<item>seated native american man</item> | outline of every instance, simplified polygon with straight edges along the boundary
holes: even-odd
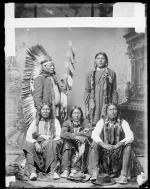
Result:
[[[79,173],[83,174],[86,172],[87,166],[87,161],[89,146],[91,138],[91,129],[88,120],[84,120],[83,115],[83,113],[80,107],[75,106],[71,108],[70,115],[70,119],[64,122],[61,132],[61,137],[64,141],[64,143],[62,153],[62,160],[61,164],[62,172],[61,177],[65,178],[72,177],[75,175],[79,175]]]
[[[119,112],[117,104],[108,104],[106,108],[106,117],[101,119],[97,122],[96,126],[92,133],[91,137],[93,140],[91,147],[91,150],[89,154],[89,164],[88,169],[91,176],[90,180],[93,181],[97,179],[99,173],[106,173],[111,177],[115,177],[120,176],[114,180],[118,183],[123,184],[127,183],[128,176],[132,177],[133,176],[137,176],[137,180],[138,184],[142,184],[146,179],[143,169],[135,154],[132,149],[132,143],[134,139],[134,136],[127,121],[119,117]]]
[[[51,173],[53,177],[53,179],[59,179],[59,175],[56,171],[58,167],[58,163],[60,156],[60,151],[62,142],[60,139],[61,127],[59,121],[55,118],[52,117],[51,108],[48,104],[43,104],[42,108],[41,108],[39,121],[37,125],[36,124],[36,120],[34,120],[30,126],[27,131],[26,138],[23,149],[25,155],[26,161],[26,168],[28,169],[30,176],[30,180],[36,180],[37,178],[37,171],[47,173]]]

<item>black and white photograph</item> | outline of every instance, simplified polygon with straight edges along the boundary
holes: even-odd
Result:
[[[146,5],[141,3],[119,3],[82,3],[78,4],[30,3],[5,3],[5,10],[5,153],[6,157],[5,166],[6,187],[35,188],[112,188],[148,188],[148,145],[147,90],[147,43],[146,18]]]

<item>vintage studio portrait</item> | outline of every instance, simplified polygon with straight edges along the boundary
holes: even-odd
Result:
[[[56,187],[80,187],[84,188],[97,187],[101,188],[109,186],[113,188],[130,187],[134,187],[138,188],[147,182],[148,177],[147,162],[148,153],[147,146],[148,145],[147,126],[147,50],[146,32],[137,33],[134,28],[126,27],[40,27],[33,28],[29,27],[19,28],[15,27],[15,56],[9,56],[5,57],[5,71],[6,79],[5,83],[6,89],[5,102],[6,106],[5,117],[6,123],[5,127],[6,149],[6,177],[16,179],[10,181],[9,186],[20,186],[25,188],[32,187],[45,187],[49,188]]]

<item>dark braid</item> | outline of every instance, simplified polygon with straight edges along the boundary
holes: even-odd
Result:
[[[94,94],[92,94],[94,99],[95,95],[95,80],[96,70],[96,66],[95,66],[92,72],[91,79],[91,85],[92,93]]]
[[[95,91],[96,81],[95,80],[96,76],[96,72],[97,68],[96,61],[94,61],[94,70],[93,68],[92,73],[90,79],[90,84],[91,90],[90,99],[94,100],[92,101],[94,105],[92,106],[90,115],[91,123],[92,125],[94,110],[95,112]],[[106,68],[108,65],[108,58],[106,54],[107,53],[102,52],[100,52],[95,55],[95,59],[101,54],[105,57],[106,61],[106,63],[104,67]]]
[[[92,72],[91,81],[91,88],[93,91],[93,96],[94,94],[93,98],[95,96],[94,92],[95,94],[95,78],[97,66],[95,62],[94,63],[94,68]],[[106,60],[106,64],[105,67],[109,66],[108,65],[108,57],[106,53],[104,52],[100,52],[95,55],[95,58],[96,60],[97,56],[101,55],[100,54],[104,56]]]

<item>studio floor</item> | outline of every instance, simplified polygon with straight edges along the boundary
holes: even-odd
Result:
[[[100,186],[93,184],[89,181],[85,182],[86,183],[78,182],[73,182],[66,179],[61,178],[57,180],[44,180],[30,181],[22,182],[24,181],[19,181],[17,180],[12,186],[11,184],[11,188],[17,188],[15,187],[24,188],[55,188],[53,187],[62,188],[139,188],[137,182],[129,182],[126,184],[116,184],[110,185]],[[9,163],[13,162],[17,157],[17,151],[15,155],[15,153],[6,153],[6,166],[10,164]],[[147,173],[147,169],[148,165],[147,162],[147,158],[145,157],[139,157],[139,159],[141,163],[144,168],[146,175]]]
[[[17,181],[9,186],[12,188],[17,188],[15,187],[24,188],[139,188],[138,184],[135,182],[128,182],[128,184],[120,185],[122,184],[116,184],[110,185],[100,186],[93,184],[89,181],[85,183],[79,182],[78,183],[74,182],[61,178],[59,180],[49,181],[43,181],[39,180],[35,181],[28,181],[24,182],[20,181]]]

